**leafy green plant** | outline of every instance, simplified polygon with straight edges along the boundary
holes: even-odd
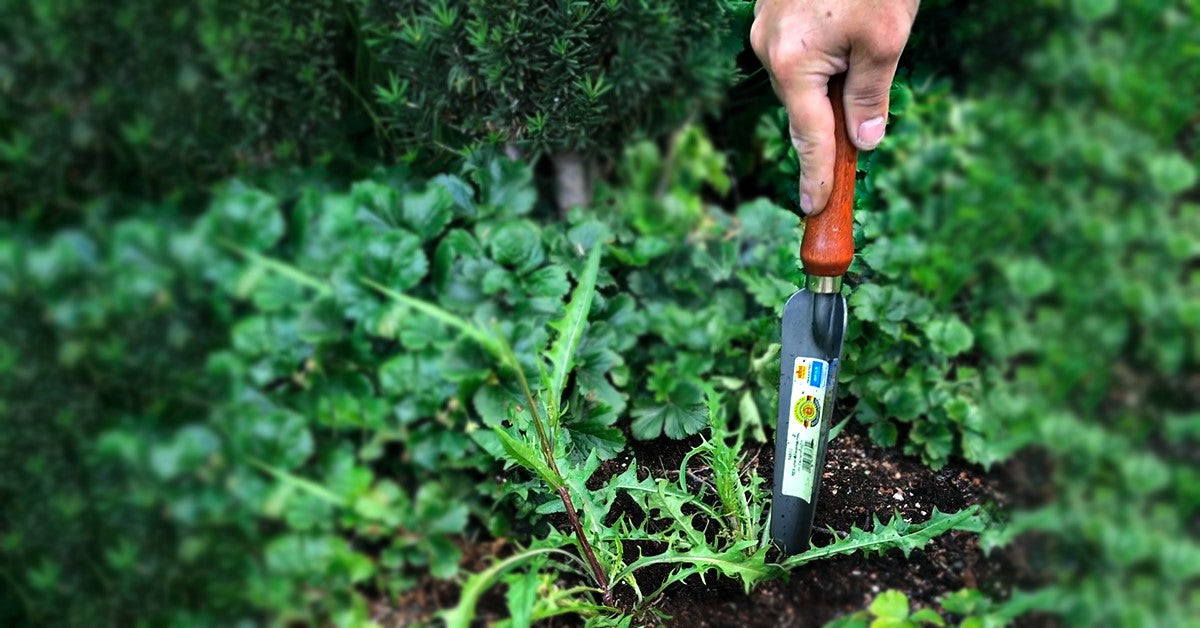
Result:
[[[636,601],[626,617],[655,615],[654,604],[673,584],[715,573],[740,580],[747,592],[763,581],[784,577],[794,567],[833,556],[858,553],[874,554],[899,548],[905,555],[950,530],[982,531],[986,522],[974,506],[952,515],[934,511],[928,521],[911,525],[898,515],[885,524],[876,519],[870,532],[854,527],[847,533],[833,532],[834,541],[776,563],[766,559],[770,545],[767,525],[769,491],[763,488],[763,478],[742,471],[740,447],[728,442],[742,440],[726,428],[720,398],[710,389],[708,398],[713,420],[710,437],[682,460],[677,482],[648,475],[641,480],[636,461],[597,491],[586,488],[598,465],[594,454],[580,466],[564,460],[564,480],[577,489],[586,530],[613,586],[625,585],[633,590]],[[586,599],[587,587],[563,593],[549,606],[513,592],[538,579],[536,566],[504,579],[509,588],[509,611],[513,617],[541,617],[570,612],[597,619],[616,620],[621,617],[607,600],[600,606]],[[500,571],[516,567],[516,558],[500,561],[471,581],[470,589],[445,616],[453,622],[467,622],[473,617],[480,592],[474,587],[494,584]],[[689,462],[693,457],[704,460],[712,475],[712,483],[702,482],[700,491],[689,488]],[[637,572],[652,566],[668,566],[670,570],[654,590],[643,590]],[[535,540],[529,551],[516,556],[530,557],[560,546],[568,540],[555,530],[545,538]],[[663,547],[662,551],[626,558],[626,544],[649,542]],[[624,494],[638,509],[623,511],[613,524],[608,523],[618,496]],[[535,473],[543,473],[536,462],[524,462],[530,455],[507,453]],[[576,570],[567,565],[558,565],[557,569]]]
[[[148,1],[120,7],[73,1],[42,5],[6,0],[0,7],[6,18],[0,29],[0,210],[6,215],[53,226],[77,222],[76,215],[101,198],[157,200],[180,194],[201,195],[210,183],[235,171],[253,171],[265,166],[352,158],[364,142],[369,154],[371,126],[358,101],[354,101],[354,39],[340,2],[251,2],[234,5],[206,0],[179,2]]]
[[[864,611],[840,618],[826,625],[830,628],[887,628],[915,628],[922,625],[945,626],[946,622],[935,610],[926,608],[910,612],[909,600],[902,592],[889,590],[879,594]]]
[[[866,609],[836,619],[825,625],[829,628],[870,628],[933,626],[957,625],[963,628],[990,628],[1010,625],[1014,619],[1032,610],[1045,610],[1052,602],[1054,595],[1050,590],[1031,594],[1016,591],[1009,599],[999,602],[993,601],[976,589],[963,589],[945,596],[940,599],[941,613],[932,608],[923,608],[912,612],[907,596],[900,591],[890,590],[880,593]]]
[[[522,1],[499,4],[469,0],[428,2],[362,0],[354,3],[377,74],[372,101],[388,127],[407,144],[459,146],[477,142],[514,145],[532,156],[569,152],[614,154],[638,134],[661,135],[714,106],[733,77],[733,57],[741,47],[741,29],[732,26],[745,15],[746,4],[629,1],[557,3]]]

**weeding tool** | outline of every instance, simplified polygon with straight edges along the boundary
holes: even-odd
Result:
[[[801,248],[801,258],[806,275],[806,286],[791,296],[783,309],[779,402],[777,422],[771,533],[776,544],[789,556],[808,549],[836,395],[836,381],[846,325],[846,300],[840,293],[843,277],[854,255],[852,214],[858,152],[847,136],[842,99],[843,77],[837,75],[828,84],[835,122],[836,154],[830,201],[820,214],[807,218]]]

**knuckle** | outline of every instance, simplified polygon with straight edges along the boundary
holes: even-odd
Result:
[[[875,54],[878,58],[890,61],[897,59],[900,57],[907,42],[908,34],[906,29],[897,25],[886,29],[876,34],[872,47]]]
[[[767,62],[773,73],[782,78],[788,78],[798,73],[802,68],[806,56],[802,40],[798,43],[796,38],[777,38],[767,43]]]
[[[750,40],[751,48],[755,54],[762,62],[766,63],[768,59],[767,54],[766,28],[763,24],[763,20],[755,19],[751,25],[750,34]]]

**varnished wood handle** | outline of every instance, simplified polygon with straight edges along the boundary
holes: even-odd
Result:
[[[805,271],[809,276],[834,277],[843,275],[851,263],[854,253],[853,214],[857,159],[857,149],[851,142],[846,129],[843,101],[844,74],[831,78],[828,88],[835,122],[836,154],[831,193],[825,209],[818,214],[807,218],[801,248],[801,257]]]

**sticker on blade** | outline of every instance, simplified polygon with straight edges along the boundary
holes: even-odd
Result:
[[[822,360],[805,357],[797,357],[794,366],[790,403],[790,416],[786,437],[786,453],[783,470],[782,493],[808,501],[812,501],[812,492],[817,472],[819,442],[822,422],[825,416],[826,393],[830,371],[829,364]]]

